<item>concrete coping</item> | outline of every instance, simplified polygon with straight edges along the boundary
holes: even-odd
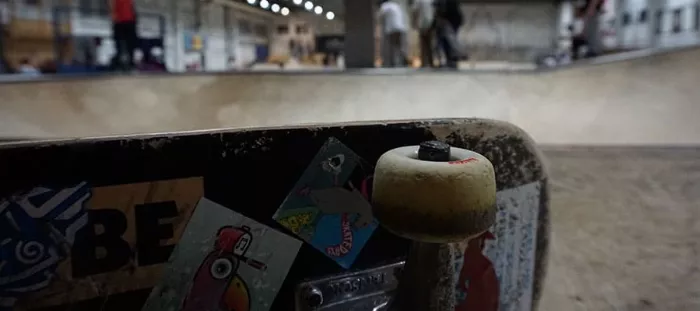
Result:
[[[687,46],[664,48],[653,48],[613,54],[577,61],[570,64],[553,67],[517,66],[505,65],[498,68],[466,69],[455,70],[443,69],[387,68],[337,69],[305,70],[287,70],[283,71],[269,70],[252,71],[248,70],[172,73],[127,73],[123,74],[107,73],[92,73],[44,75],[36,77],[12,74],[0,75],[0,83],[15,83],[48,82],[79,80],[111,79],[120,77],[139,78],[146,78],[157,77],[161,78],[191,76],[232,75],[379,75],[394,76],[443,74],[453,74],[457,75],[464,74],[534,74],[561,70],[633,60],[657,55],[684,51],[699,48],[700,44],[692,44]]]

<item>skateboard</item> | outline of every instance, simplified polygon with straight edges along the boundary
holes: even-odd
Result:
[[[547,262],[549,228],[547,175],[539,151],[526,133],[508,123],[478,119],[443,119],[251,129],[240,129],[44,141],[9,142],[0,147],[0,309],[37,310],[290,310],[361,310],[386,308],[400,284],[411,283],[401,276],[415,236],[400,234],[374,215],[373,195],[378,159],[389,150],[435,140],[479,154],[492,164],[495,196],[492,221],[450,251],[457,283],[454,291],[456,311],[484,304],[474,297],[486,296],[494,310],[535,310]],[[470,157],[452,160],[463,165],[471,164]]]

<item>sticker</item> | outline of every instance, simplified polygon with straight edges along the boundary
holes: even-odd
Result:
[[[335,138],[331,138],[324,145],[314,158],[276,213],[272,218],[346,269],[350,267],[376,228],[378,223],[373,217],[370,202],[371,180],[373,172],[371,166],[365,164],[361,158]]]
[[[203,195],[202,177],[196,177],[91,188],[91,197],[80,196],[86,208],[87,222],[80,231],[75,225],[66,227],[66,238],[75,237],[69,256],[57,265],[56,274],[49,287],[18,300],[17,307],[32,309],[67,304],[110,294],[116,294],[135,290],[151,288],[158,283],[164,266],[178,241],[197,202]],[[36,200],[29,199],[36,207],[32,213],[45,213],[48,209],[37,200],[56,201],[59,197],[58,193],[50,199],[44,195],[37,195]],[[46,215],[63,219],[57,210]],[[0,220],[0,232],[8,227]],[[77,193],[66,198],[77,200]],[[84,184],[79,193],[87,193]]]
[[[86,182],[82,182],[76,186],[58,190],[42,187],[35,188],[25,193],[0,201],[0,308],[12,308],[18,296],[47,288],[56,274],[58,265],[68,257],[75,240],[77,232],[88,223],[85,204],[91,194]]]
[[[463,252],[454,258],[458,273],[457,280],[457,311],[476,310],[494,311],[523,310],[531,310],[533,294],[536,241],[540,203],[540,181],[496,193],[498,210],[495,223],[489,231],[474,239],[462,245]]]
[[[238,311],[259,310],[268,310],[281,286],[301,246],[301,242],[245,217],[225,207],[203,198],[199,203],[187,226],[182,238],[172,255],[159,285],[155,287],[142,310],[146,311],[169,310],[197,311],[202,310],[234,310]]]

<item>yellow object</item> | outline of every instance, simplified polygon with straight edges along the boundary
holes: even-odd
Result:
[[[277,55],[272,55],[268,57],[268,63],[283,64],[287,63],[289,61],[290,57],[289,55],[283,54],[275,54]]]
[[[301,213],[283,218],[278,220],[280,224],[291,231],[296,234],[300,233],[304,227],[309,226],[313,222],[314,218],[314,214],[310,212]]]
[[[196,35],[192,36],[192,46],[194,50],[201,50],[203,47],[203,41],[200,35]]]

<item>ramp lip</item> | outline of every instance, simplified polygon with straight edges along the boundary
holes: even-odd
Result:
[[[649,57],[684,52],[700,48],[700,42],[679,46],[670,47],[650,48],[643,49],[605,55],[588,59],[583,59],[567,65],[556,66],[551,68],[543,67],[537,68],[535,71],[539,73],[543,73],[562,70],[596,66],[600,65],[616,63],[628,61],[632,61]]]
[[[607,55],[578,61],[574,63],[552,67],[489,69],[466,69],[460,70],[438,69],[408,68],[369,68],[347,69],[302,70],[270,71],[265,70],[257,71],[238,70],[232,71],[186,72],[167,72],[163,73],[151,72],[128,74],[122,74],[109,72],[103,73],[68,74],[44,75],[37,77],[31,77],[12,74],[0,74],[0,84],[25,83],[44,83],[74,81],[80,81],[100,79],[104,80],[125,78],[129,79],[140,78],[167,78],[213,76],[252,75],[268,75],[291,76],[306,75],[310,76],[325,75],[364,76],[368,75],[389,76],[424,75],[443,75],[447,74],[458,75],[501,74],[538,74],[590,66],[635,60],[648,57],[691,50],[700,47],[700,42],[687,45],[661,48],[651,48]]]

